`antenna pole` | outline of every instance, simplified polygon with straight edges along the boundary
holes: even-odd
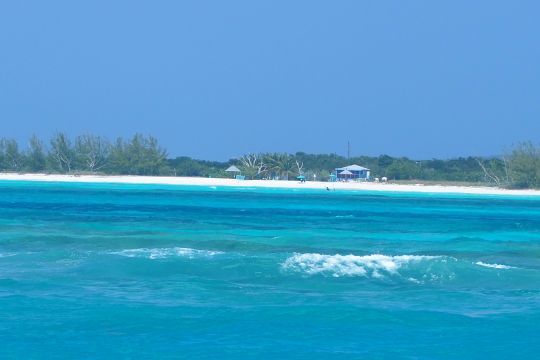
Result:
[[[349,161],[350,157],[350,141],[348,141],[347,148],[347,158]]]

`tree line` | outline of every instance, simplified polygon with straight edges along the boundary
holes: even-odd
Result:
[[[369,168],[372,177],[386,177],[391,180],[462,182],[483,184],[509,188],[540,188],[540,147],[536,147],[531,143],[522,143],[513,148],[510,152],[499,157],[462,157],[444,160],[437,159],[425,160],[413,160],[406,157],[394,157],[383,155],[377,157],[361,156],[348,158],[335,154],[307,154],[300,151],[293,155],[283,154],[255,154],[245,155],[234,162],[248,176],[252,178],[261,178],[279,176],[284,179],[292,175],[304,175],[307,179],[328,180],[330,174],[329,170],[352,164],[356,164]]]
[[[446,181],[490,184],[502,187],[517,188],[540,188],[540,148],[530,143],[519,144],[503,156],[486,158],[472,157],[463,157],[445,160],[436,159],[426,160],[415,160],[404,157],[393,157],[386,155],[374,157],[362,156],[347,158],[336,154],[278,153],[248,154],[225,162],[200,160],[184,156],[169,158],[165,149],[160,146],[156,138],[139,134],[127,139],[119,138],[114,141],[110,141],[102,136],[87,134],[71,138],[59,131],[46,142],[33,135],[23,148],[14,139],[0,138],[0,171],[7,172],[90,174],[100,173],[105,174],[223,177],[231,177],[230,173],[224,172],[228,166],[235,165],[241,169],[243,174],[250,179],[293,179],[302,174],[309,180],[328,180],[330,171],[336,168],[356,163],[370,169],[372,177],[386,177],[391,180]]]
[[[167,152],[159,146],[157,141],[154,137],[137,134],[127,141],[119,137],[114,143],[103,137],[94,135],[81,135],[71,140],[65,133],[58,132],[46,143],[35,136],[30,138],[26,147],[22,149],[14,139],[0,139],[0,171],[41,173],[96,173],[142,175],[162,175],[167,169]]]

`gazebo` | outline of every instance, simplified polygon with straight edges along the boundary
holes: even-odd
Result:
[[[353,173],[351,171],[347,170],[344,170],[338,173],[339,177],[339,178],[344,179],[348,179],[352,177]]]
[[[237,177],[236,176],[236,173],[240,173],[242,171],[239,168],[234,165],[232,165],[229,167],[224,171],[233,173],[233,178]]]

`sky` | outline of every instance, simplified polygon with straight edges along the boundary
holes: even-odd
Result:
[[[521,141],[540,142],[540,1],[313,1],[199,1],[20,1],[0,1],[0,136],[14,138],[25,144],[32,133],[46,139],[59,130],[72,136],[92,132],[112,139],[140,133],[155,135],[171,156],[189,156],[202,159],[225,160],[250,152],[271,152],[347,153],[347,140],[351,145],[351,155],[392,155],[423,159],[500,154]]]

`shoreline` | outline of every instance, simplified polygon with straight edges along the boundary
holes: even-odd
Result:
[[[416,184],[412,185],[385,183],[361,183],[308,181],[304,183],[296,181],[274,180],[241,180],[221,178],[181,177],[114,175],[82,175],[44,174],[30,174],[0,173],[0,180],[17,181],[58,182],[87,183],[141,184],[166,185],[247,187],[294,189],[324,189],[328,187],[333,190],[371,191],[392,192],[429,193],[495,195],[528,196],[540,196],[540,190],[513,190],[490,187],[439,185],[430,185]]]

